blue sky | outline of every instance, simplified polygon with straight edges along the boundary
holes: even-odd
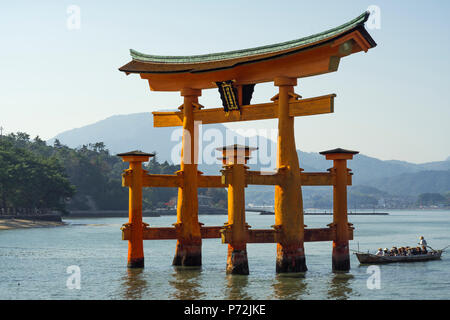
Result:
[[[381,13],[381,29],[368,30],[379,45],[367,53],[359,53],[342,59],[338,72],[299,80],[295,91],[305,97],[336,93],[335,113],[296,119],[296,141],[298,149],[313,152],[339,147],[358,150],[364,154],[386,160],[395,159],[418,163],[443,160],[450,156],[450,102],[448,95],[450,81],[450,22],[447,16],[450,9],[450,1],[233,1],[91,1],[19,1],[0,3],[0,67],[0,124],[6,132],[24,131],[48,139],[63,131],[92,123],[116,114],[125,114],[175,108],[181,104],[179,93],[151,92],[146,81],[135,75],[126,76],[116,69],[130,61],[129,48],[148,53],[166,55],[189,55],[240,49],[286,41],[323,31],[349,21],[363,12],[371,5],[378,5]],[[277,92],[272,83],[257,85],[252,103],[265,102]],[[77,5],[81,10],[80,30],[69,30],[66,25],[68,5]],[[221,103],[217,90],[205,90],[199,102],[208,107],[219,107]],[[249,123],[254,128],[277,128],[275,119]],[[231,128],[240,128],[243,124],[232,124]]]

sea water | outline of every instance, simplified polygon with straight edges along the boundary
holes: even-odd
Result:
[[[308,270],[305,274],[277,275],[275,271],[276,244],[248,244],[249,276],[229,275],[225,274],[227,247],[218,239],[204,239],[202,249],[202,268],[178,268],[171,265],[177,240],[144,241],[145,269],[127,269],[127,241],[121,240],[121,225],[127,222],[127,218],[110,218],[72,219],[68,218],[64,227],[6,230],[0,231],[0,299],[197,299],[369,299],[450,299],[450,254],[445,252],[441,260],[410,263],[395,263],[373,267],[360,265],[355,255],[351,254],[351,272],[334,274],[331,269],[331,242],[304,243]],[[420,236],[424,236],[430,246],[436,249],[440,249],[450,244],[450,211],[391,211],[389,216],[348,216],[355,228],[354,240],[350,242],[350,250],[373,251],[381,247],[417,245]],[[248,212],[247,221],[254,228],[270,228],[274,223],[274,216]],[[324,227],[333,220],[331,216],[305,215],[305,224],[310,228]],[[224,215],[201,215],[199,220],[207,226],[222,225],[228,218]],[[143,218],[152,226],[170,226],[176,221],[174,216]],[[78,286],[73,286],[74,269]]]

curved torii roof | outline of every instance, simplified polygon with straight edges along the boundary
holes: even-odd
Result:
[[[304,77],[336,71],[341,57],[361,51],[365,51],[376,46],[375,42],[363,26],[369,16],[369,12],[365,12],[356,18],[340,26],[321,33],[295,40],[264,46],[227,52],[188,56],[163,56],[143,54],[134,50],[130,50],[132,61],[118,69],[126,74],[139,73],[143,79],[148,79],[151,90],[164,91],[178,91],[184,88],[204,89],[214,88],[216,81],[235,80],[237,85],[244,84],[252,84],[272,81],[277,76],[286,76],[296,78]]]

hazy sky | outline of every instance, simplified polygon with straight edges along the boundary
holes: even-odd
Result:
[[[366,53],[362,52],[342,59],[338,72],[299,80],[296,92],[306,98],[331,93],[337,93],[334,114],[296,118],[296,146],[304,151],[315,152],[337,147],[359,150],[363,154],[384,159],[404,160],[417,163],[443,160],[450,155],[450,100],[448,96],[450,80],[450,21],[448,17],[450,1],[280,1],[113,1],[18,1],[0,3],[0,124],[6,132],[24,131],[48,139],[63,131],[93,123],[116,114],[125,114],[177,108],[183,100],[178,93],[150,92],[147,82],[136,75],[126,76],[116,69],[130,61],[129,48],[146,53],[166,55],[191,55],[240,49],[286,41],[317,33],[342,24],[361,14],[371,5],[379,6],[381,14],[381,29],[368,30],[379,46]],[[256,85],[253,103],[266,102],[277,92],[272,83]],[[199,102],[208,107],[221,107],[218,90],[204,90]],[[70,30],[67,26],[68,8],[71,4],[80,7],[80,29]],[[277,128],[275,119],[246,124],[255,128]],[[230,127],[243,127],[241,123]]]

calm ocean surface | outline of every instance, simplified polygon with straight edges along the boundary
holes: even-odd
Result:
[[[203,239],[203,266],[199,269],[178,269],[171,266],[176,240],[145,241],[145,270],[126,270],[127,242],[121,240],[120,226],[127,222],[127,218],[103,218],[99,219],[67,219],[68,225],[63,227],[9,230],[0,231],[0,299],[230,299],[450,299],[450,251],[444,254],[442,260],[412,263],[398,263],[380,266],[380,289],[369,289],[366,284],[369,277],[368,266],[360,266],[355,256],[351,256],[351,272],[346,274],[332,274],[331,269],[331,242],[305,243],[306,258],[309,271],[303,275],[277,276],[275,272],[276,244],[249,244],[248,249],[250,276],[226,276],[225,271],[227,248],[219,239]],[[359,247],[361,251],[374,250],[380,247],[415,245],[422,234],[432,248],[440,249],[450,244],[450,211],[391,211],[389,216],[349,216],[349,221],[355,225],[355,240],[350,242],[350,248],[355,250]],[[247,213],[247,221],[254,228],[270,228],[274,223],[274,216],[262,216],[256,213]],[[68,289],[66,283],[69,276],[66,269],[73,265],[79,266],[81,273],[81,289]],[[316,216],[307,215],[304,222],[310,227],[324,227],[331,222],[332,216]],[[152,226],[171,226],[176,217],[163,216],[143,219]],[[222,225],[227,219],[226,215],[214,216],[200,215],[200,221],[207,225]]]

